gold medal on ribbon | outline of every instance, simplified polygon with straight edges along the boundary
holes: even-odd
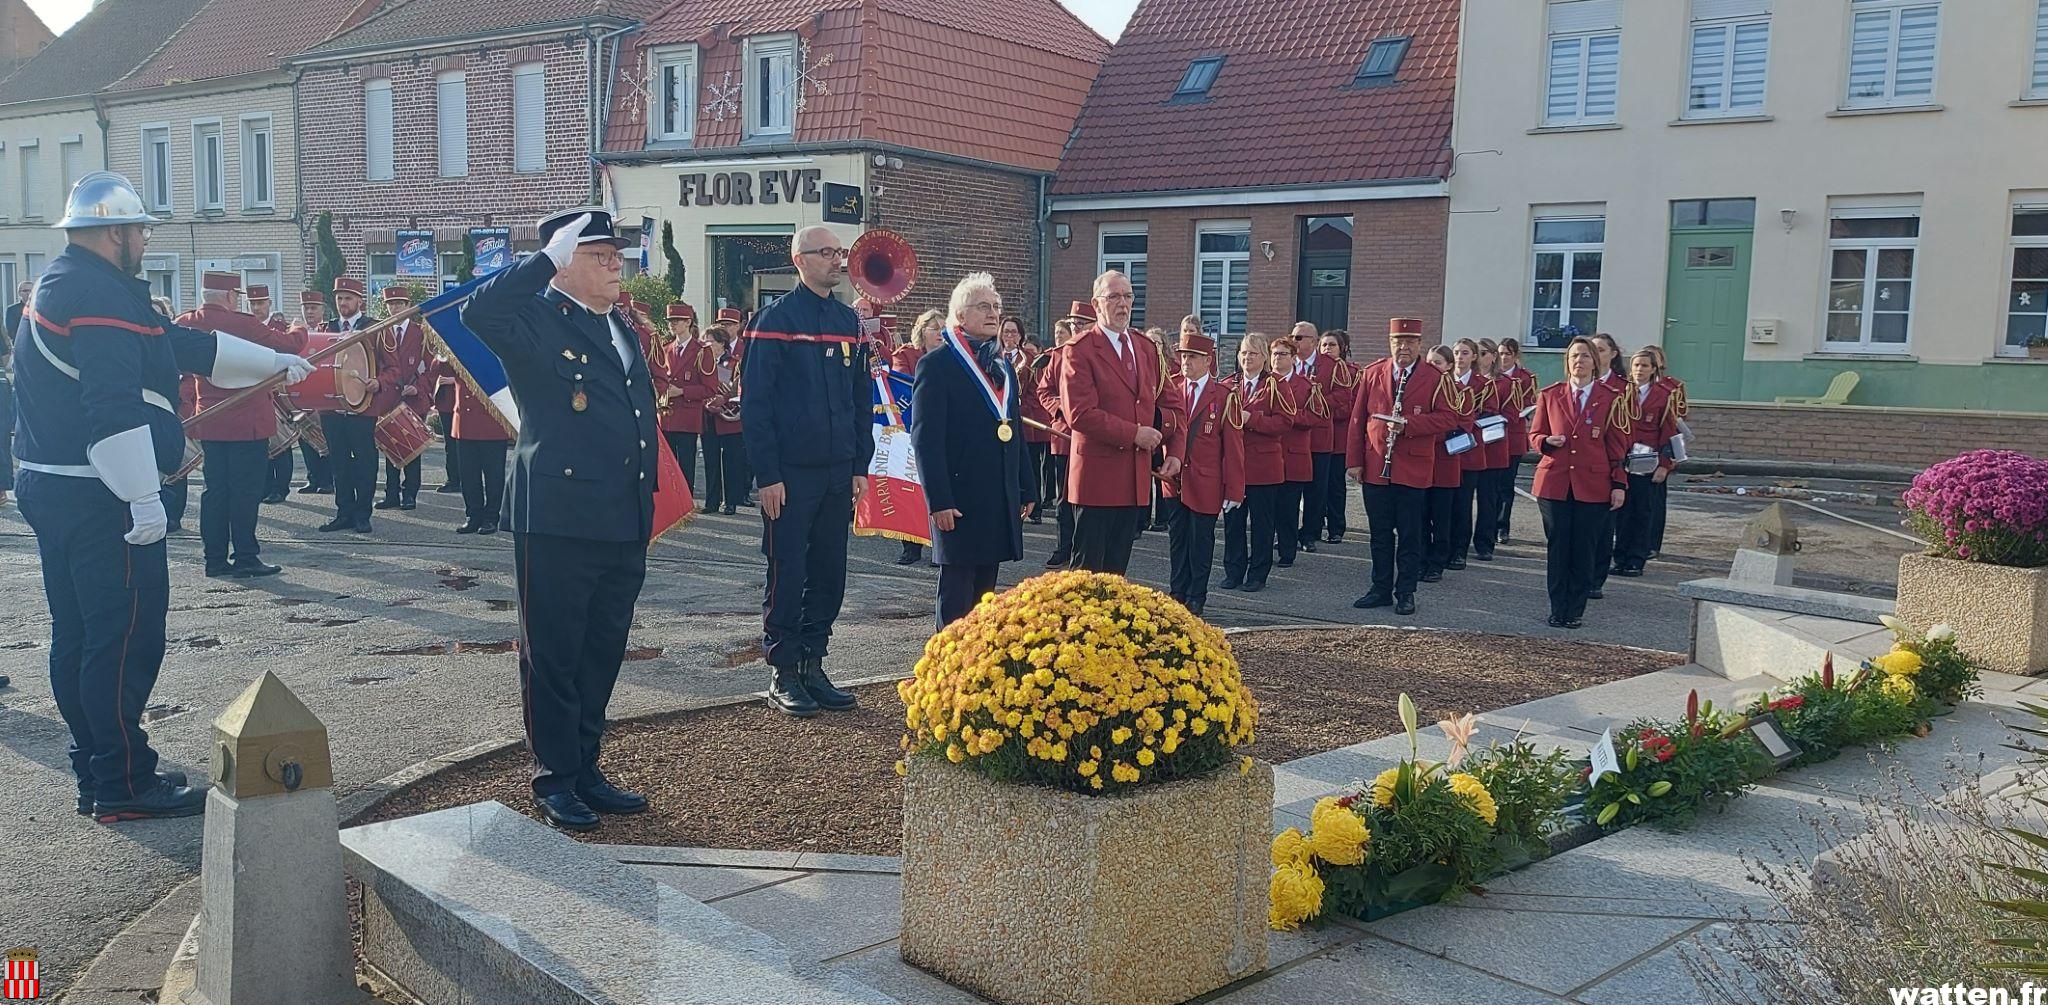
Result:
[[[583,389],[579,385],[573,393],[571,399],[570,404],[573,411],[578,412],[582,412],[586,410],[588,406],[588,401],[587,396]]]
[[[1009,443],[1013,438],[1013,432],[1009,421],[1000,421],[997,427],[996,434],[997,439],[1004,443]]]

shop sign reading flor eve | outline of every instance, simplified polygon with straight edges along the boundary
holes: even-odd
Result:
[[[690,206],[777,204],[782,203],[818,203],[822,201],[820,169],[768,169],[759,170],[685,174],[679,176],[680,193],[679,205]]]

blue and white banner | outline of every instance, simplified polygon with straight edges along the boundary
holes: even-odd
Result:
[[[458,378],[483,400],[487,407],[506,428],[516,434],[519,428],[519,413],[510,391],[502,362],[462,321],[459,309],[484,280],[480,277],[450,288],[420,305],[422,317],[429,331],[446,349]]]
[[[396,234],[396,260],[395,275],[401,278],[437,278],[441,273],[435,245],[435,232],[431,230],[398,230]]]
[[[508,228],[472,228],[469,232],[475,259],[473,276],[484,276],[511,265],[512,261]],[[460,277],[465,280],[472,277]]]

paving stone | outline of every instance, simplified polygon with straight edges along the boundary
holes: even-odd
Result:
[[[902,960],[895,941],[824,964],[826,971],[842,974],[867,987],[891,996],[900,1002],[918,1005],[981,1005],[989,1000],[952,985]]]
[[[748,869],[710,866],[675,866],[632,863],[633,868],[701,902],[709,902],[774,883],[778,883],[804,875],[798,872],[782,870]]]
[[[1879,614],[1894,614],[1896,605],[1892,600],[1775,584],[1719,578],[1694,580],[1681,583],[1675,589],[1679,596],[1699,602],[1710,602],[1774,612],[1811,615],[1831,619],[1878,624]]]
[[[1838,645],[1870,634],[1873,628],[1868,622],[1850,621],[1800,614],[1787,617],[1778,623],[1782,627],[1794,630],[1828,645]]]
[[[1954,713],[1932,719],[1933,730],[1927,738],[1900,738],[1887,750],[1880,747],[1847,748],[1836,760],[1775,776],[1772,784],[1835,795],[1843,799],[1886,791],[1894,774],[1931,793],[1945,792],[1958,787],[1958,772],[1973,779],[1980,770],[1990,770],[2013,759],[2003,745],[2014,740],[2006,723],[2024,721],[2028,716],[1984,702],[1972,701],[1959,706]]]
[[[1708,1000],[1706,990],[1694,978],[1686,960],[1705,961],[1729,974],[1746,974],[1747,968],[1732,957],[1724,943],[1738,925],[1717,922],[1652,955],[1618,971],[1576,994],[1572,1000],[1589,1005],[1641,1005],[1646,1002],[1698,1002]],[[1741,927],[1793,945],[1797,942],[1796,931],[1789,926],[1742,922]],[[1747,991],[1755,1002],[1769,1000],[1769,993],[1752,979],[1734,978],[1743,981],[1742,991]]]
[[[1492,974],[1561,994],[1589,983],[1697,925],[1696,921],[1575,914],[1567,911],[1532,912],[1435,906],[1402,913],[1367,925],[1372,933],[1433,956],[1440,956]]]
[[[801,871],[846,872],[888,874],[893,875],[900,873],[900,858],[895,856],[860,855],[810,852],[799,853],[795,867]]]
[[[1320,928],[1305,927],[1292,931],[1268,933],[1268,970],[1276,970],[1294,961],[1367,937],[1365,930],[1352,925],[1333,922]]]
[[[788,949],[791,959],[800,966],[863,950],[899,936],[901,915],[901,883],[895,875],[817,873],[719,901],[713,907],[756,930],[771,933]]]
[[[1534,989],[1505,981],[1449,960],[1433,957],[1370,935],[1227,991],[1210,1000],[1210,1005],[1300,1005],[1304,1002],[1370,1003],[1485,1003],[1489,1005],[1555,1005],[1560,999]]]
[[[636,845],[592,844],[599,852],[628,864],[649,864],[781,869],[795,869],[802,853],[794,852],[688,847]]]
[[[1545,727],[1543,731],[1565,736],[1565,726],[1596,734],[1609,727],[1618,728],[1640,717],[1675,718],[1683,714],[1687,692],[1694,690],[1723,707],[1778,683],[1773,677],[1761,676],[1734,682],[1696,664],[1688,664],[1572,692],[1547,697],[1496,711],[1485,718],[1498,723],[1518,723],[1526,719]]]

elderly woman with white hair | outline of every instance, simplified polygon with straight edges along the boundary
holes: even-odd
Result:
[[[999,349],[1003,301],[989,273],[972,273],[962,279],[951,294],[947,324],[939,346],[919,360],[912,402],[912,440],[932,517],[934,559],[940,568],[936,622],[941,629],[966,613],[996,587],[1001,563],[1023,558],[1022,519],[1036,502],[1035,480],[1026,477],[1027,451],[1023,435],[1019,375]]]

